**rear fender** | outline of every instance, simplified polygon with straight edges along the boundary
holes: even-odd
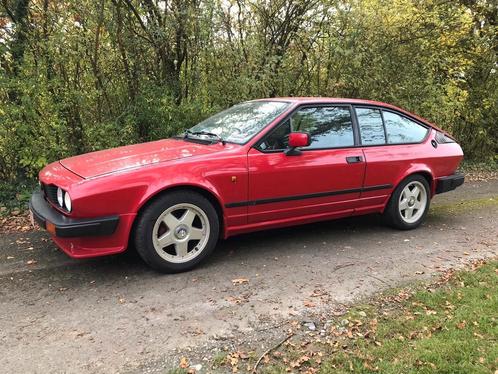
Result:
[[[428,180],[430,188],[430,195],[432,199],[433,195],[434,197],[436,185],[433,171],[425,164],[416,163],[410,165],[405,171],[398,176],[394,183],[394,187],[393,192],[396,187],[405,179],[410,176],[416,174],[420,174],[424,176]]]

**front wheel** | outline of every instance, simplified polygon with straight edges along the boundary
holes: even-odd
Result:
[[[210,202],[203,196],[194,192],[186,191],[177,191],[162,195],[151,203],[142,213],[138,219],[135,234],[135,242],[137,251],[146,263],[158,271],[171,273],[189,270],[196,266],[212,252],[218,240],[219,232],[219,223],[216,211]]]
[[[428,182],[422,175],[414,175],[408,177],[400,183],[393,193],[389,202],[384,212],[384,216],[388,224],[396,228],[404,230],[413,229],[417,227],[421,224],[428,212],[430,203],[430,191]]]

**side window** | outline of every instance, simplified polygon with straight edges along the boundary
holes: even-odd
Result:
[[[268,135],[264,139],[257,147],[264,151],[277,150],[285,150],[288,146],[288,138],[291,131],[290,120],[286,120],[283,124],[280,125]]]
[[[428,129],[400,115],[387,111],[383,111],[383,115],[385,123],[387,138],[389,144],[416,143],[422,141],[425,137],[428,131]]]
[[[304,108],[295,113],[291,119],[291,122],[293,131],[306,132],[310,134],[311,144],[305,149],[333,148],[354,146],[354,138],[352,121],[350,111],[348,107],[331,107]]]
[[[303,108],[294,113],[292,117],[266,136],[263,141],[259,144],[259,148],[264,151],[277,150],[285,150],[288,145],[288,136],[291,131],[295,131],[306,132],[310,134],[311,142],[310,146],[304,149],[334,148],[354,146],[354,141],[353,128],[350,110],[346,107],[331,107],[309,107]]]
[[[374,145],[385,144],[386,142],[383,123],[381,114],[380,110],[376,109],[362,108],[356,108],[356,113],[360,130],[361,145]]]

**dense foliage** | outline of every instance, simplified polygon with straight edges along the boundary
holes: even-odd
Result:
[[[7,182],[31,177],[48,162],[70,155],[108,147],[170,136],[195,123],[212,112],[242,100],[271,96],[314,95],[369,98],[390,102],[416,112],[453,133],[463,145],[468,158],[496,159],[498,143],[497,7],[493,0],[109,0],[0,0],[0,178]]]

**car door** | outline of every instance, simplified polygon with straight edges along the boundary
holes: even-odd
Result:
[[[248,222],[253,223],[280,220],[301,220],[306,217],[318,219],[322,216],[344,216],[351,215],[359,197],[365,171],[365,165],[361,149],[355,148],[356,131],[352,119],[352,108],[348,105],[300,106],[252,148],[248,153],[249,181]],[[311,139],[310,145],[301,149],[298,154],[292,155],[286,153],[288,137],[291,131],[307,132]]]
[[[366,164],[366,169],[363,189],[360,202],[356,212],[359,214],[377,211],[382,208],[389,198],[398,181],[400,175],[403,175],[408,167],[416,162],[418,157],[426,157],[418,151],[419,144],[425,140],[429,131],[428,127],[395,112],[384,108],[356,106],[355,110],[360,136],[360,141]]]

